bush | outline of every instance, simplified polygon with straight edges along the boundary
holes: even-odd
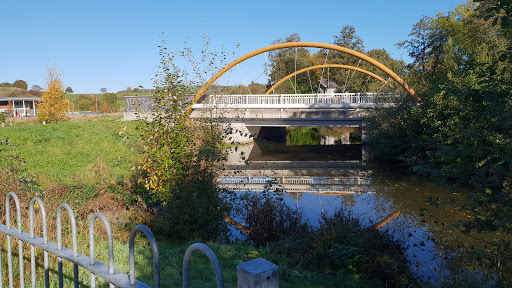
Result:
[[[174,240],[182,240],[197,239],[204,241],[217,240],[226,236],[224,214],[228,212],[230,207],[222,198],[223,191],[215,185],[215,179],[218,166],[216,165],[222,158],[221,148],[222,134],[212,123],[191,123],[188,119],[187,109],[188,105],[188,94],[191,90],[190,86],[180,70],[173,65],[173,56],[162,47],[161,54],[161,69],[155,82],[155,93],[152,99],[155,110],[151,121],[142,121],[140,127],[141,137],[144,142],[144,149],[136,173],[140,178],[140,182],[151,196],[151,202],[159,205],[155,213],[156,217],[151,225],[155,232]]]

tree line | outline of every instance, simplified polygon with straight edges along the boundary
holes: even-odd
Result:
[[[269,52],[265,68],[269,76],[266,89],[270,89],[275,83],[298,70],[313,66],[329,64],[341,64],[361,68],[376,74],[384,79],[388,79],[387,75],[372,65],[356,58],[341,52],[322,49],[314,53],[308,48],[286,48]],[[374,78],[362,73],[347,69],[324,68],[309,71],[297,75],[276,88],[273,92],[278,94],[297,93],[318,93],[321,80],[324,84],[333,82],[337,84],[336,92],[356,92],[401,91],[397,86],[385,85]],[[366,50],[362,39],[358,36],[355,27],[348,25],[342,28],[339,34],[333,36],[333,44],[354,50],[367,55],[387,66],[402,78],[408,71],[408,67],[403,61],[392,58],[385,49],[376,49]],[[300,42],[301,38],[296,32],[286,37],[274,40],[271,44],[276,44],[288,42]]]
[[[28,83],[24,80],[17,80],[12,83],[5,82],[0,83],[0,91],[2,92],[0,95],[3,97],[22,97],[26,96],[30,97],[35,96],[41,97],[43,93],[43,88],[37,84],[32,85],[30,90],[28,90]],[[64,93],[70,94],[74,92],[72,88],[68,86],[64,88]],[[16,88],[14,89],[8,89],[10,88]]]

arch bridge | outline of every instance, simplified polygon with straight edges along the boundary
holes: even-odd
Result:
[[[309,67],[292,73],[277,83],[263,95],[205,95],[210,86],[225,73],[238,64],[246,60],[263,53],[280,49],[301,47],[326,49],[341,52],[353,56],[374,66],[383,72],[397,83],[415,101],[421,100],[414,90],[401,78],[389,68],[369,56],[347,48],[330,44],[311,42],[288,42],[269,46],[251,52],[231,62],[218,72],[198,90],[187,110],[190,118],[214,117],[218,122],[231,123],[243,138],[235,140],[242,143],[251,140],[245,136],[253,134],[248,127],[326,126],[362,127],[363,123],[362,118],[367,110],[378,106],[385,107],[393,105],[399,97],[404,95],[400,93],[346,93],[324,94],[271,94],[277,86],[294,76],[313,69],[326,68],[338,68],[349,69],[363,73],[375,78],[385,84],[390,84],[379,76],[361,68],[336,64],[326,64]],[[129,106],[127,98],[127,107]]]

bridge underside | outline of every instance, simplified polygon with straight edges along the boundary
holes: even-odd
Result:
[[[191,119],[198,119],[211,118],[218,123],[223,123],[226,127],[232,128],[233,132],[232,138],[235,142],[242,143],[252,142],[254,139],[250,137],[259,134],[254,128],[261,127],[357,127],[362,127],[363,121],[361,117],[364,112],[364,109],[309,109],[305,110],[295,109],[222,109],[212,109],[208,110],[196,109],[191,114]],[[283,136],[286,137],[285,131]]]

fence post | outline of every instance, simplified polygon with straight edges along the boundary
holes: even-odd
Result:
[[[258,258],[238,265],[237,268],[237,288],[279,288],[279,275],[278,266],[262,258]]]

